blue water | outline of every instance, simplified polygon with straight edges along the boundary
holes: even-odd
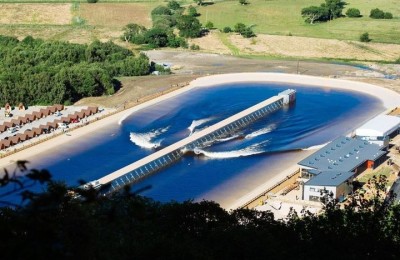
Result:
[[[171,99],[138,111],[126,118],[121,125],[101,129],[94,135],[78,142],[68,144],[53,151],[44,158],[39,159],[32,164],[35,168],[48,169],[56,180],[64,180],[70,185],[76,185],[78,180],[92,181],[127,165],[152,153],[155,149],[144,148],[138,145],[159,145],[159,149],[190,135],[191,131],[187,129],[192,125],[194,132],[213,124],[268,98],[290,87],[297,90],[297,101],[293,106],[279,110],[265,118],[258,121],[239,133],[241,139],[222,141],[202,150],[206,156],[199,157],[187,156],[164,170],[134,185],[134,190],[151,184],[151,188],[141,194],[162,201],[196,199],[208,198],[207,193],[225,185],[235,179],[251,178],[250,168],[259,168],[278,163],[284,156],[288,156],[296,150],[325,143],[341,135],[346,134],[382,109],[381,103],[373,97],[356,93],[333,89],[288,85],[252,83],[250,84],[232,84],[215,87],[194,89]],[[38,191],[41,187],[36,185],[33,189]]]

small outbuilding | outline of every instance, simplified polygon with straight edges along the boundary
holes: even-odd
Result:
[[[356,129],[355,134],[357,138],[382,146],[387,147],[389,143],[389,139],[393,137],[399,133],[400,125],[400,117],[387,115],[378,115],[360,127]]]
[[[341,201],[349,194],[352,192],[353,188],[352,183],[355,173],[353,172],[326,171],[318,172],[320,171],[311,171],[314,175],[311,179],[304,183],[303,190],[303,200],[316,201],[320,201],[321,197],[328,195],[331,195],[332,197]]]

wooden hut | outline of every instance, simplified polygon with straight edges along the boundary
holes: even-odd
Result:
[[[40,125],[39,128],[43,129],[43,133],[48,133],[50,131],[51,127],[46,124],[47,125]]]
[[[32,114],[37,118],[35,119],[39,119],[43,117],[44,117],[43,113],[40,111],[34,111]]]
[[[56,129],[58,127],[57,123],[53,121],[54,122],[48,122],[47,125],[49,128],[50,129]]]
[[[15,125],[12,121],[10,122],[3,122],[3,126],[4,125],[8,128],[16,126]]]
[[[1,141],[3,148],[1,149],[5,149],[11,146],[11,141],[9,140],[1,140]]]
[[[44,130],[42,128],[38,127],[37,128],[33,128],[32,131],[34,131],[36,136],[39,135],[43,134]]]
[[[15,118],[17,119],[12,119],[11,122],[15,125],[22,125],[22,122],[20,118]]]
[[[6,125],[2,124],[0,126],[0,133],[5,132],[6,131],[8,127]]]
[[[36,116],[33,114],[29,114],[25,115],[26,119],[27,117],[30,123],[31,122],[35,120],[36,120]]]
[[[93,115],[94,114],[98,112],[98,107],[88,107],[88,109],[90,109]]]
[[[5,148],[5,146],[2,139],[0,142],[0,150],[6,149]]]
[[[20,119],[22,124],[25,124],[30,122],[29,118],[26,116],[21,116],[17,118]]]
[[[67,123],[67,124],[71,122],[71,119],[67,116],[68,117],[63,117],[60,119],[63,123]]]
[[[92,115],[92,111],[88,108],[84,109],[82,109],[81,112],[85,113],[86,116],[88,116]]]
[[[53,105],[54,106],[48,106],[47,109],[53,114],[57,111],[57,107]]]
[[[51,111],[47,108],[43,108],[41,109],[40,110],[40,111],[43,115],[43,117],[49,116],[51,113]]]
[[[27,130],[23,133],[26,135],[27,135],[28,139],[30,139],[37,136],[36,132],[31,130]]]
[[[69,118],[71,123],[76,123],[80,120],[78,120],[78,115],[76,114],[71,114],[73,115],[68,115],[68,119]]]
[[[25,141],[29,139],[29,136],[27,134],[23,133],[18,133],[20,134],[15,135],[19,137],[21,141]]]
[[[85,112],[81,111],[78,111],[73,114],[77,115],[78,118],[81,119],[85,118],[86,116]]]
[[[57,111],[60,111],[64,109],[64,105],[60,104],[55,104],[54,106],[56,107]]]
[[[21,141],[20,137],[16,135],[17,136],[13,136],[9,138],[9,139],[11,143],[11,145],[15,145],[19,143]]]

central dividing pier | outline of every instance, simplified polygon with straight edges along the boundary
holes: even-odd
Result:
[[[110,184],[110,188],[101,192],[104,195],[109,194],[122,188],[126,185],[133,183],[173,163],[182,157],[186,151],[192,151],[196,148],[201,148],[211,143],[216,140],[230,136],[234,133],[261,118],[281,108],[285,105],[295,102],[295,90],[288,89],[268,99],[242,111],[203,130],[195,133],[188,137],[135,162],[99,179],[84,185],[83,188],[88,188],[91,184],[95,189],[105,184]]]

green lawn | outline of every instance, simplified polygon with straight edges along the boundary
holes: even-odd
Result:
[[[329,22],[316,24],[312,25],[306,24],[300,14],[302,8],[312,5],[318,5],[324,1],[322,0],[248,0],[251,4],[244,6],[240,5],[238,1],[230,1],[218,2],[212,5],[197,8],[202,15],[199,18],[204,25],[207,20],[213,22],[215,27],[221,29],[226,26],[233,27],[236,23],[241,22],[247,25],[254,25],[253,30],[257,33],[284,35],[291,34],[297,36],[351,40],[358,40],[361,33],[368,32],[370,36],[375,42],[400,43],[400,6],[397,0],[381,0],[377,1],[369,0],[349,0],[346,8],[354,7],[360,10],[363,17],[359,18],[341,18]],[[385,11],[390,11],[395,18],[391,20],[376,20],[369,18],[369,11],[374,8],[379,8]]]
[[[365,183],[374,176],[378,176],[383,175],[387,177],[389,177],[392,171],[390,167],[382,167],[380,170],[372,172],[368,174],[363,175],[359,180],[360,182],[364,182]]]

